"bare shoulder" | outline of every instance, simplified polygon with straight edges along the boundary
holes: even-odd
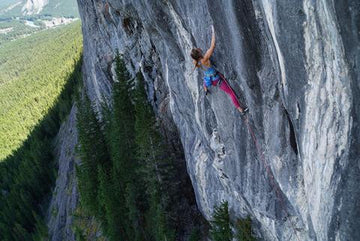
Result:
[[[202,65],[209,67],[211,66],[211,63],[209,59],[202,59],[201,62]]]

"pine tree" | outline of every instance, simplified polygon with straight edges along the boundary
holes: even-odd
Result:
[[[155,192],[161,182],[161,176],[160,171],[158,167],[161,153],[160,138],[158,134],[155,129],[155,121],[151,107],[146,99],[146,95],[144,87],[144,82],[141,73],[138,73],[137,78],[137,83],[135,93],[135,109],[136,113],[135,130],[136,135],[135,140],[137,148],[136,151],[136,157],[142,164],[137,171],[142,178],[144,182],[147,186],[148,193]]]
[[[126,240],[125,233],[120,231],[123,229],[119,225],[117,216],[122,214],[118,214],[116,210],[119,210],[119,206],[123,206],[123,203],[119,203],[117,199],[113,196],[117,196],[114,189],[113,185],[113,181],[111,173],[104,168],[105,167],[99,166],[98,171],[99,183],[98,204],[101,208],[102,212],[98,217],[102,221],[102,225],[110,240]]]
[[[233,237],[230,225],[230,221],[228,207],[228,201],[227,203],[226,201],[221,203],[219,207],[214,207],[213,219],[210,223],[210,235],[212,239],[212,241],[232,241],[232,237]]]
[[[133,230],[134,230],[132,239],[130,240],[139,241],[144,240],[144,233],[141,221],[142,219],[142,214],[141,214],[138,206],[139,196],[140,193],[137,187],[138,187],[137,183],[128,183],[126,189],[126,207],[128,211],[128,217]]]
[[[105,138],[109,151],[111,162],[109,165],[99,167],[99,178],[100,182],[99,191],[99,202],[102,207],[104,220],[103,223],[110,240],[134,240],[134,233],[133,224],[129,210],[129,196],[133,195],[129,188],[133,182],[135,177],[135,172],[136,162],[134,156],[135,149],[134,142],[134,110],[129,93],[130,85],[129,81],[130,79],[128,72],[126,71],[125,64],[121,57],[117,55],[116,60],[116,70],[117,80],[113,87],[113,111],[111,112],[109,107],[104,104],[102,112],[103,116],[102,126],[105,133]]]
[[[145,186],[149,208],[146,219],[149,224],[147,230],[147,232],[153,236],[154,240],[175,240],[175,234],[169,223],[167,210],[169,205],[169,190],[171,187],[167,180],[171,179],[171,173],[173,173],[171,160],[166,156],[165,147],[162,142],[160,135],[156,128],[156,124],[154,114],[152,108],[147,100],[144,85],[144,81],[141,73],[137,73],[137,83],[134,95],[134,97],[136,116],[135,127],[136,156],[141,164],[138,167],[137,172]]]
[[[113,159],[113,165],[115,172],[124,180],[123,191],[125,188],[125,184],[131,180],[131,176],[134,169],[134,154],[135,150],[134,139],[134,123],[135,119],[134,112],[134,108],[129,93],[130,86],[129,81],[130,78],[123,61],[118,54],[116,58],[116,71],[118,82],[115,82],[113,89],[113,119],[111,123],[112,127],[112,146],[111,150]]]
[[[123,234],[130,240],[133,234],[131,223],[129,219],[128,212],[126,205],[126,188],[129,182],[130,184],[134,176],[135,161],[134,154],[135,150],[134,141],[134,110],[129,93],[130,83],[129,84],[130,77],[126,69],[123,59],[117,54],[116,61],[116,70],[117,80],[113,87],[113,117],[111,123],[111,152],[113,167],[113,178],[115,195],[114,196],[122,205],[118,207],[116,211],[118,219],[118,225],[120,225]]]
[[[77,123],[80,151],[81,165],[77,167],[77,173],[79,188],[81,196],[81,200],[85,208],[99,215],[97,199],[98,201],[98,188],[99,182],[97,174],[98,172],[98,165],[103,165],[109,161],[108,153],[106,143],[98,120],[95,112],[92,107],[89,99],[85,96],[81,105],[78,105]]]
[[[153,240],[160,241],[174,241],[176,236],[174,229],[171,228],[168,223],[168,216],[166,211],[164,208],[164,204],[161,199],[162,199],[161,194],[158,192],[151,193],[149,203],[150,207],[146,215],[147,223],[146,232],[151,236]]]

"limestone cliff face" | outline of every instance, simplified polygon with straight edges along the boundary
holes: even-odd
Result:
[[[39,14],[42,10],[48,3],[48,0],[27,0],[22,8],[22,11],[23,15],[28,15]]]
[[[93,102],[99,102],[103,97],[109,98],[114,77],[113,70],[113,61],[116,50],[124,55],[131,73],[142,72],[146,79],[148,96],[154,107],[167,135],[176,141],[178,132],[183,147],[188,171],[194,188],[198,206],[205,217],[210,218],[214,206],[224,200],[228,201],[234,218],[249,215],[254,221],[260,236],[266,240],[356,240],[360,238],[360,202],[360,189],[356,187],[360,182],[359,127],[360,107],[358,99],[360,94],[359,70],[360,50],[359,34],[360,28],[360,3],[356,0],[257,0],[227,1],[121,0],[77,0],[83,24],[84,48],[84,76],[85,86]],[[212,87],[210,95],[205,96],[202,87],[202,72],[197,70],[190,76],[193,67],[189,52],[194,47],[208,48],[210,41],[210,24],[215,26],[217,42],[213,60],[243,101],[249,106],[248,122],[236,111],[229,98],[216,87]],[[252,134],[256,139],[256,146]]]

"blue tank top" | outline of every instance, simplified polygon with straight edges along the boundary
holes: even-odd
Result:
[[[206,87],[207,87],[211,86],[213,81],[215,81],[219,79],[219,75],[217,73],[216,69],[211,66],[207,68],[204,72],[204,83]]]

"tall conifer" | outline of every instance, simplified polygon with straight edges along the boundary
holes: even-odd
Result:
[[[80,147],[80,151],[81,165],[77,169],[78,182],[81,195],[81,199],[84,207],[98,215],[98,205],[97,201],[98,195],[98,187],[99,183],[98,176],[98,165],[102,165],[109,161],[108,153],[105,140],[98,120],[95,112],[86,94],[81,105],[78,105],[77,123],[78,135]]]

